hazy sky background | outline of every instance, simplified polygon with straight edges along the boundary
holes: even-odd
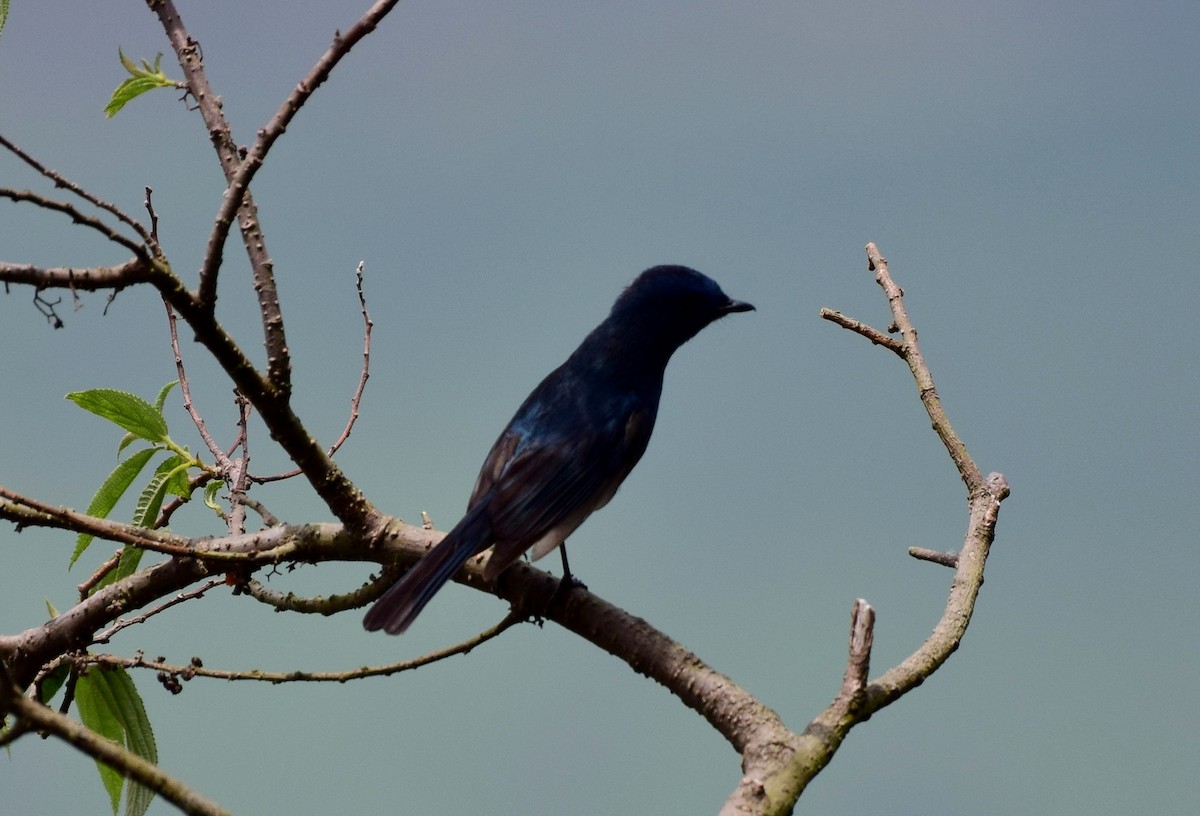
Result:
[[[927,684],[857,729],[801,801],[799,812],[829,814],[1193,814],[1200,797],[1200,608],[1195,513],[1200,455],[1195,246],[1200,215],[1200,6],[1193,2],[462,3],[406,2],[341,65],[280,140],[253,187],[278,278],[295,365],[297,410],[324,442],[341,431],[362,356],[353,269],[363,259],[375,328],[372,375],[358,426],[338,461],[377,504],[414,522],[423,509],[445,530],[458,518],[486,450],[527,391],[568,353],[640,269],[662,262],[693,264],[760,309],[709,328],[672,361],[654,442],[617,498],[573,537],[572,565],[595,592],[662,628],[801,729],[838,691],[852,601],[863,596],[878,609],[873,675],[915,650],[941,614],[951,573],[907,557],[907,546],[958,549],[966,522],[965,495],[898,358],[817,317],[824,305],[886,327],[887,305],[864,265],[863,244],[878,241],[901,285],[950,417],[982,469],[1011,480],[976,617],[960,651]],[[265,686],[196,679],[171,698],[146,671],[135,676],[156,729],[162,767],[237,813],[587,814],[715,812],[741,776],[736,754],[700,717],[619,662],[551,625],[520,627],[473,653],[406,675],[342,685]],[[122,75],[116,48],[137,59],[170,50],[155,17],[139,4],[15,1],[0,44],[0,132],[96,193],[140,217],[144,186],[153,187],[163,243],[176,270],[192,283],[224,184],[200,119],[166,91],[139,98],[110,122],[101,110]],[[61,398],[69,391],[108,385],[151,397],[175,375],[162,307],[148,291],[85,295],[57,332],[33,309],[30,289],[15,286],[0,302],[0,485],[81,508],[112,465],[120,434]],[[490,627],[506,610],[498,600],[455,585],[439,596],[405,638],[363,634],[358,612],[329,619],[282,615],[223,590],[123,633],[111,649],[222,668],[334,670],[414,656]],[[366,3],[178,2],[240,143],[247,144],[332,39]],[[0,525],[0,631],[38,626],[112,550],[98,545],[68,574],[72,537]],[[11,814],[101,813],[108,806],[91,760],[56,742],[24,738],[0,764],[0,796]],[[119,263],[127,254],[60,218],[0,203],[0,259],[51,265]],[[263,358],[245,263],[237,238],[229,243],[218,312],[245,347]],[[229,385],[190,342],[184,350],[199,407],[220,440],[234,438]],[[312,595],[348,591],[370,568],[320,566],[272,577],[271,586]],[[254,491],[278,515],[294,523],[330,517],[303,483]],[[0,184],[62,195],[4,153]],[[260,426],[251,449],[258,474],[286,467]],[[221,531],[198,505],[175,517],[180,532]],[[176,437],[199,446],[176,395],[167,410]]]

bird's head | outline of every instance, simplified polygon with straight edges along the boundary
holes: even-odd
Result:
[[[615,302],[609,319],[620,323],[624,328],[661,347],[668,355],[712,322],[728,314],[754,310],[754,305],[729,298],[715,281],[699,272],[684,266],[665,265],[651,268],[640,274],[624,291]]]

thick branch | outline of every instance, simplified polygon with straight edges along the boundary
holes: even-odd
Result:
[[[234,191],[231,186],[226,192],[226,199],[236,198],[238,204],[229,211],[237,210],[244,247],[251,264],[254,286],[258,298],[267,356],[268,379],[273,389],[285,396],[291,392],[290,359],[273,269],[253,199],[248,189]],[[195,100],[209,133],[227,182],[232,182],[237,175],[240,163],[239,153],[221,107],[220,100],[209,85],[197,43],[190,37],[172,0],[146,0],[149,7],[157,14],[183,71],[188,90]],[[224,237],[217,246],[209,246],[200,281],[198,303],[211,314],[215,308],[217,271],[220,267]]]
[[[44,624],[16,635],[0,636],[0,657],[8,666],[14,681],[24,689],[42,665],[62,654],[84,648],[91,643],[95,634],[119,616],[131,613],[210,576],[213,566],[206,562],[215,557],[249,565],[295,561],[355,560],[369,558],[370,546],[338,525],[314,524],[280,527],[226,538],[193,540],[194,553],[205,558],[177,557],[145,569],[103,588]],[[429,538],[426,531],[397,524],[391,528],[392,538],[415,545]]]
[[[265,127],[260,130],[254,143],[239,164],[223,161],[223,165],[237,170],[231,174],[227,168],[228,189],[217,215],[208,242],[204,265],[201,271],[201,298],[206,302],[215,301],[215,283],[222,251],[233,217],[249,194],[250,183],[275,142],[286,130],[290,122],[320,85],[328,79],[334,68],[359,40],[371,32],[399,0],[378,0],[345,34],[335,33],[333,43],[291,93]],[[197,83],[205,90],[207,86],[201,67],[196,76]],[[211,118],[224,123],[218,106]],[[172,36],[173,27],[167,30],[173,42],[178,35]],[[178,26],[179,34],[184,34],[181,22]]]
[[[957,558],[955,576],[943,615],[924,644],[907,659],[872,683],[866,683],[872,637],[873,613],[863,600],[856,603],[852,626],[850,654],[842,687],[834,701],[795,739],[793,752],[768,762],[747,751],[742,760],[748,771],[721,813],[787,814],[810,781],[829,763],[852,727],[928,679],[956,650],[968,625],[983,578],[983,569],[994,533],[1000,504],[1010,491],[1003,476],[993,473],[985,482],[945,415],[931,375],[918,346],[917,333],[904,308],[902,291],[891,278],[884,259],[873,242],[867,246],[870,268],[887,296],[894,320],[893,329],[902,333],[902,341],[832,310],[822,309],[821,316],[899,354],[908,364],[937,435],[942,440],[968,490],[969,518],[965,544]]]
[[[135,284],[148,282],[154,279],[156,274],[152,262],[136,257],[116,266],[86,267],[41,267],[34,265],[0,262],[0,282],[32,285],[38,289],[62,288],[71,290],[92,291],[113,288],[118,289]]]

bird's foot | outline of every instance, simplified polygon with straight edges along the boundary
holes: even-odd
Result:
[[[555,609],[560,607],[565,602],[572,591],[578,589],[587,591],[587,585],[573,574],[567,573],[560,580],[555,590],[542,613],[542,617],[548,618]]]

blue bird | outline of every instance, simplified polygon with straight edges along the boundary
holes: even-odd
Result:
[[[376,601],[363,620],[366,630],[402,634],[432,598],[468,559],[490,547],[494,548],[483,573],[491,581],[529,549],[535,561],[561,545],[590,514],[607,504],[646,450],[656,418],[666,365],[674,352],[707,325],[727,314],[754,310],[751,304],[729,298],[711,278],[684,266],[656,266],[640,274],[617,299],[611,311],[561,366],[545,377],[520,406],[485,459],[470,498],[466,514],[448,534]],[[571,580],[563,546],[564,583]]]

